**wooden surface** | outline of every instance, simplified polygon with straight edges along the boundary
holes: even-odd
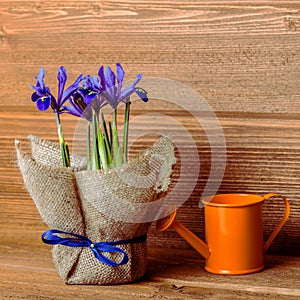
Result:
[[[50,112],[38,113],[30,101],[32,77],[43,65],[47,73],[47,83],[52,87],[56,86],[56,69],[65,64],[72,80],[80,72],[95,74],[100,64],[114,64],[121,61],[129,78],[142,71],[144,78],[155,77],[168,78],[187,85],[204,97],[220,121],[226,141],[227,151],[226,171],[219,192],[244,192],[255,193],[276,192],[287,196],[291,204],[291,217],[272,245],[269,253],[300,255],[300,90],[300,1],[127,1],[0,1],[0,188],[0,244],[17,241],[25,244],[31,241],[46,228],[40,219],[35,207],[22,185],[20,174],[16,168],[13,143],[15,138],[26,139],[28,133],[56,141],[56,131],[53,117]],[[207,180],[210,168],[210,148],[202,129],[188,113],[177,106],[154,102],[144,108],[137,106],[133,114],[141,114],[147,111],[168,114],[187,128],[195,140],[201,160],[201,167],[198,182],[193,193],[179,211],[178,219],[198,235],[203,237],[203,211],[198,208],[199,198]],[[187,247],[186,243],[171,230],[164,233],[157,233],[152,226],[149,235],[149,242],[153,245]],[[264,215],[266,238],[282,214],[282,206],[275,201],[271,201],[266,204]],[[65,135],[71,146],[76,120],[66,117],[64,121]],[[156,119],[146,125],[153,132],[157,126],[165,126]]]
[[[204,270],[204,261],[192,250],[177,249],[177,250],[149,249],[149,266],[146,276],[141,280],[133,284],[127,284],[115,286],[68,286],[61,281],[51,261],[50,246],[34,244],[29,249],[17,244],[1,244],[1,252],[5,251],[7,255],[0,255],[0,299],[75,299],[86,299],[90,298],[103,299],[236,299],[299,299],[300,293],[300,258],[294,257],[267,256],[265,260],[266,266],[265,270],[259,273],[246,275],[234,276],[215,275],[208,273]]]

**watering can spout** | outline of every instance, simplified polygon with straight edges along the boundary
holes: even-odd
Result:
[[[171,226],[173,227],[176,232],[180,235],[198,252],[206,259],[208,259],[210,255],[210,253],[208,245],[204,242],[192,232],[182,224],[176,220],[176,210],[174,210],[171,214],[157,221],[156,225],[156,229],[159,231],[164,231],[170,227]]]

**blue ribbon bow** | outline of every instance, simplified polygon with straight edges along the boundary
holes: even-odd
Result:
[[[135,237],[131,239],[117,241],[111,242],[102,242],[94,243],[86,237],[81,235],[71,233],[53,229],[45,232],[41,235],[42,240],[45,244],[56,245],[60,244],[61,245],[72,247],[86,247],[90,248],[93,252],[94,256],[100,261],[105,264],[111,266],[118,266],[128,263],[128,256],[124,250],[115,246],[115,245],[128,244],[141,243],[146,241],[146,235]],[[121,262],[116,262],[108,258],[100,252],[116,253],[120,253],[124,255]],[[70,237],[61,237],[56,234],[62,234]]]

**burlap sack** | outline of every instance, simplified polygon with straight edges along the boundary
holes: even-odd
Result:
[[[159,207],[153,204],[159,193],[167,190],[172,172],[172,166],[175,162],[174,147],[171,141],[165,137],[160,138],[153,146],[142,153],[130,163],[119,170],[101,171],[88,171],[84,170],[85,159],[78,156],[71,156],[71,162],[72,168],[59,167],[61,163],[59,148],[56,144],[30,136],[31,156],[21,150],[20,142],[16,142],[17,160],[25,184],[43,220],[50,228],[81,235],[86,237],[95,243],[127,240],[146,235],[150,224],[149,220],[157,213]],[[71,247],[60,245],[55,245],[52,252],[54,264],[62,280],[69,284],[115,284],[135,281],[145,274],[147,263],[147,250],[145,240],[132,243],[127,243],[117,246],[125,251],[128,257],[128,263],[118,266],[111,266],[99,261],[89,247]],[[110,259],[117,262],[121,260],[121,253],[105,253],[104,255]]]

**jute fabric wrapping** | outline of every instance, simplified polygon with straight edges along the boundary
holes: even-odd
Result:
[[[141,153],[129,163],[118,170],[100,171],[85,171],[85,158],[78,156],[71,156],[71,168],[60,167],[61,163],[60,151],[56,144],[33,136],[29,136],[31,155],[24,152],[19,141],[16,142],[17,160],[25,185],[43,220],[50,228],[86,236],[93,242],[116,241],[133,238],[146,234],[150,225],[149,218],[157,213],[159,207],[148,205],[155,202],[160,192],[165,192],[168,188],[172,171],[172,166],[175,162],[174,147],[171,141],[167,137],[162,137],[150,148]],[[115,284],[135,281],[145,274],[147,266],[147,252],[146,241],[132,244],[123,244],[117,247],[122,248],[128,256],[129,260],[126,264],[114,267],[106,265],[98,260],[90,249],[86,247],[70,247],[59,245],[53,246],[52,255],[55,266],[62,280],[69,284]],[[106,253],[107,257],[117,262],[121,260],[120,253]]]

